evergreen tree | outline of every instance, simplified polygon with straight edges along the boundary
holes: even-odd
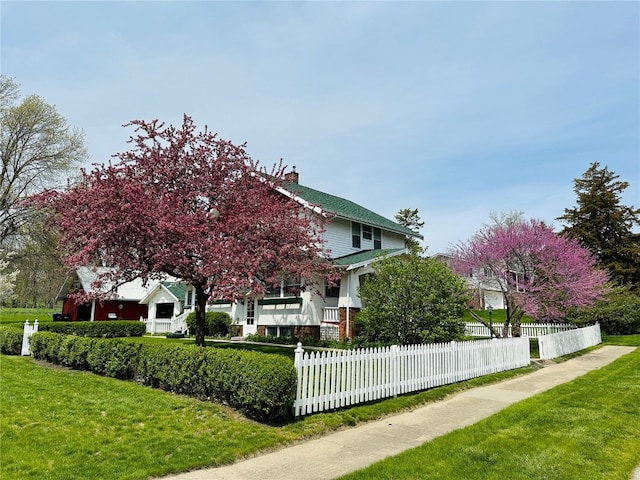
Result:
[[[574,179],[574,190],[577,196],[577,207],[565,209],[565,213],[558,220],[563,221],[566,225],[562,233],[576,239],[593,253],[601,267],[608,270],[614,282],[637,290],[640,285],[640,234],[634,232],[634,226],[640,225],[640,210],[633,207],[622,205],[620,198],[622,192],[629,186],[628,182],[618,180],[619,176],[605,167],[601,168],[599,162],[593,162],[581,178]]]
[[[418,209],[412,209],[406,208],[398,211],[398,212],[395,216],[397,222],[400,224],[417,232],[424,226],[424,222],[420,218]],[[406,247],[412,250],[420,248],[419,241],[411,237],[407,236],[405,238],[405,243]]]

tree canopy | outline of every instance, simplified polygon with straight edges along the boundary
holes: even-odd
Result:
[[[397,222],[402,225],[411,229],[417,232],[424,226],[424,221],[421,220],[418,209],[404,208],[406,209],[400,209],[395,216]],[[407,236],[405,239],[405,243],[406,247],[412,249],[419,248],[420,244],[419,241],[411,237]]]
[[[619,176],[605,166],[601,168],[599,162],[593,162],[581,178],[574,179],[574,191],[577,197],[577,206],[563,210],[565,214],[557,218],[566,225],[563,233],[577,240],[594,254],[602,267],[609,271],[612,279],[615,283],[636,289],[640,288],[640,233],[634,232],[634,227],[640,226],[640,209],[621,204],[621,194],[629,186],[628,182],[618,180]]]
[[[330,276],[330,264],[323,258],[322,218],[313,217],[280,188],[284,177],[283,166],[274,165],[269,173],[249,157],[244,148],[218,138],[206,128],[199,133],[191,118],[185,115],[181,128],[166,125],[156,120],[149,122],[136,120],[126,125],[134,128],[137,135],[130,138],[133,149],[115,156],[119,161],[112,165],[98,165],[89,173],[83,172],[81,182],[61,192],[51,191],[37,198],[38,202],[54,211],[67,264],[73,267],[88,265],[113,267],[111,271],[100,278],[97,286],[108,283],[114,285],[140,277],[143,281],[162,278],[167,275],[180,279],[194,286],[196,297],[196,343],[204,346],[204,313],[207,300],[255,298],[263,295],[269,287],[278,287],[283,279],[299,279],[301,290],[315,285],[320,274]]]
[[[507,317],[502,335],[511,322],[514,336],[519,336],[521,316],[525,313],[541,321],[555,321],[562,320],[568,309],[591,304],[604,293],[607,275],[597,268],[592,254],[575,240],[559,235],[543,222],[534,219],[527,221],[497,223],[483,228],[469,240],[461,243],[451,251],[453,270],[466,277],[472,276],[479,280],[491,283],[502,292],[507,308]]]
[[[383,258],[373,264],[374,273],[368,276],[358,291],[363,303],[363,308],[358,314],[357,319],[362,325],[361,335],[369,342],[388,344],[412,344],[442,342],[458,339],[464,335],[465,328],[462,319],[468,297],[468,290],[463,280],[453,274],[445,264],[434,259],[421,257],[419,249],[412,249],[410,254]]]
[[[83,134],[79,131],[68,126],[66,120],[58,113],[53,105],[48,104],[38,95],[29,95],[18,104],[19,88],[15,81],[5,76],[0,75],[0,154],[2,161],[0,176],[0,246],[9,237],[17,233],[30,218],[33,211],[22,202],[26,197],[48,187],[60,184],[86,157]]]

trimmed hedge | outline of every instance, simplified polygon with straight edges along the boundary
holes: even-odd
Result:
[[[0,325],[0,353],[8,355],[20,355],[22,350],[23,328],[21,324],[8,324],[4,325]]]
[[[105,338],[126,337],[138,337],[143,336],[146,332],[146,328],[144,323],[139,321],[99,321],[95,322],[57,322],[41,324],[39,330],[69,335],[74,335],[88,337],[101,337]]]
[[[232,318],[225,312],[205,312],[205,336],[220,337],[224,337],[229,335],[232,324]],[[190,333],[195,335],[196,325],[196,315],[194,311],[186,317],[186,323]]]
[[[235,407],[249,417],[270,422],[284,419],[291,416],[297,381],[297,374],[291,360],[279,355],[272,355],[251,351],[197,347],[193,345],[147,344],[121,339],[90,338],[44,332],[37,332],[31,338],[32,357],[77,369],[86,369],[98,374],[123,379],[135,379],[138,383],[173,392],[217,401]]]

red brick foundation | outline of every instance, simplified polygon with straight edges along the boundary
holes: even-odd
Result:
[[[347,307],[339,307],[339,341],[343,342],[347,339],[351,339],[358,333],[355,327],[355,318],[357,314],[360,310],[359,308],[349,308],[349,322],[347,322]],[[347,331],[347,323],[349,324]]]

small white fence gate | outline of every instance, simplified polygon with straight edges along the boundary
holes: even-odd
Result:
[[[591,346],[597,345],[602,342],[600,326],[598,323],[592,326],[538,337],[539,353],[541,359],[552,359],[578,351],[582,350]]]
[[[298,378],[294,413],[295,417],[321,411],[328,410],[457,382],[492,373],[523,367],[530,363],[529,339],[524,337],[466,342],[455,342],[440,344],[383,347],[367,349],[313,352],[305,352],[299,342],[295,353],[295,362]]]
[[[28,320],[26,320],[23,329],[23,338],[21,352],[21,356],[28,356],[31,354],[30,345],[30,339],[33,333],[37,332],[39,328],[38,320],[34,321],[33,325],[30,325]]]

